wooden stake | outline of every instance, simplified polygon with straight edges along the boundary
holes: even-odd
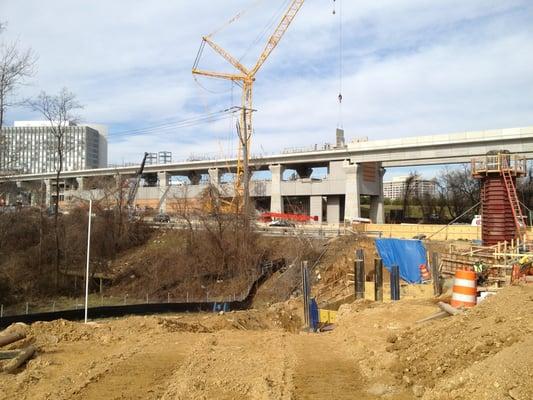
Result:
[[[354,270],[355,280],[355,299],[365,299],[365,277],[364,258],[364,254],[362,249],[358,249],[355,254]]]
[[[375,301],[383,302],[383,263],[381,259],[375,259],[374,266],[375,264],[374,279],[374,291]]]

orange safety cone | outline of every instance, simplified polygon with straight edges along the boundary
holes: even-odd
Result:
[[[477,303],[477,274],[473,271],[461,270],[457,270],[454,279],[452,296],[451,305],[456,308],[461,307],[469,308],[474,307]]]
[[[420,264],[419,268],[421,275],[422,281],[425,282],[431,280],[431,276],[426,265],[424,264]]]

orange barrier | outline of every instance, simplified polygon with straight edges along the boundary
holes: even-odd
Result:
[[[422,281],[427,281],[431,280],[431,276],[426,265],[424,264],[420,264],[419,268],[421,275]]]
[[[457,270],[455,274],[452,295],[451,305],[456,308],[461,307],[470,308],[475,306],[477,302],[477,282],[476,284],[477,277],[475,271]]]

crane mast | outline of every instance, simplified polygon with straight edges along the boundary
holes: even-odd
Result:
[[[281,20],[267,42],[255,65],[250,69],[243,65],[234,57],[228,52],[212,40],[212,35],[204,36],[201,43],[200,49],[192,70],[192,74],[214,78],[230,80],[238,84],[242,89],[241,104],[241,110],[238,129],[239,133],[239,145],[237,157],[237,167],[235,185],[236,197],[242,198],[243,194],[247,197],[248,193],[244,194],[243,185],[247,179],[247,168],[250,155],[250,149],[253,126],[252,114],[253,110],[253,87],[255,80],[255,76],[276,47],[305,2],[305,0],[293,0],[284,14]],[[203,50],[206,44],[210,46],[213,50],[221,56],[239,72],[234,74],[203,70],[198,68],[199,61]]]

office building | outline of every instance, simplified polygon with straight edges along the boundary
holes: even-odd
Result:
[[[408,176],[398,176],[400,177],[395,177],[390,181],[384,181],[383,184],[384,198],[397,199],[403,198],[407,185]],[[437,186],[435,180],[425,180],[418,177],[412,182],[411,195],[417,195],[421,197],[427,195],[434,196],[437,192]]]
[[[49,122],[45,121],[16,121],[13,127],[2,127],[0,141],[0,171],[4,173],[31,174],[54,172],[58,169],[59,161],[57,146],[57,142]],[[105,126],[92,124],[78,125],[70,123],[66,128],[64,139],[63,171],[72,171],[107,167],[107,130]]]

